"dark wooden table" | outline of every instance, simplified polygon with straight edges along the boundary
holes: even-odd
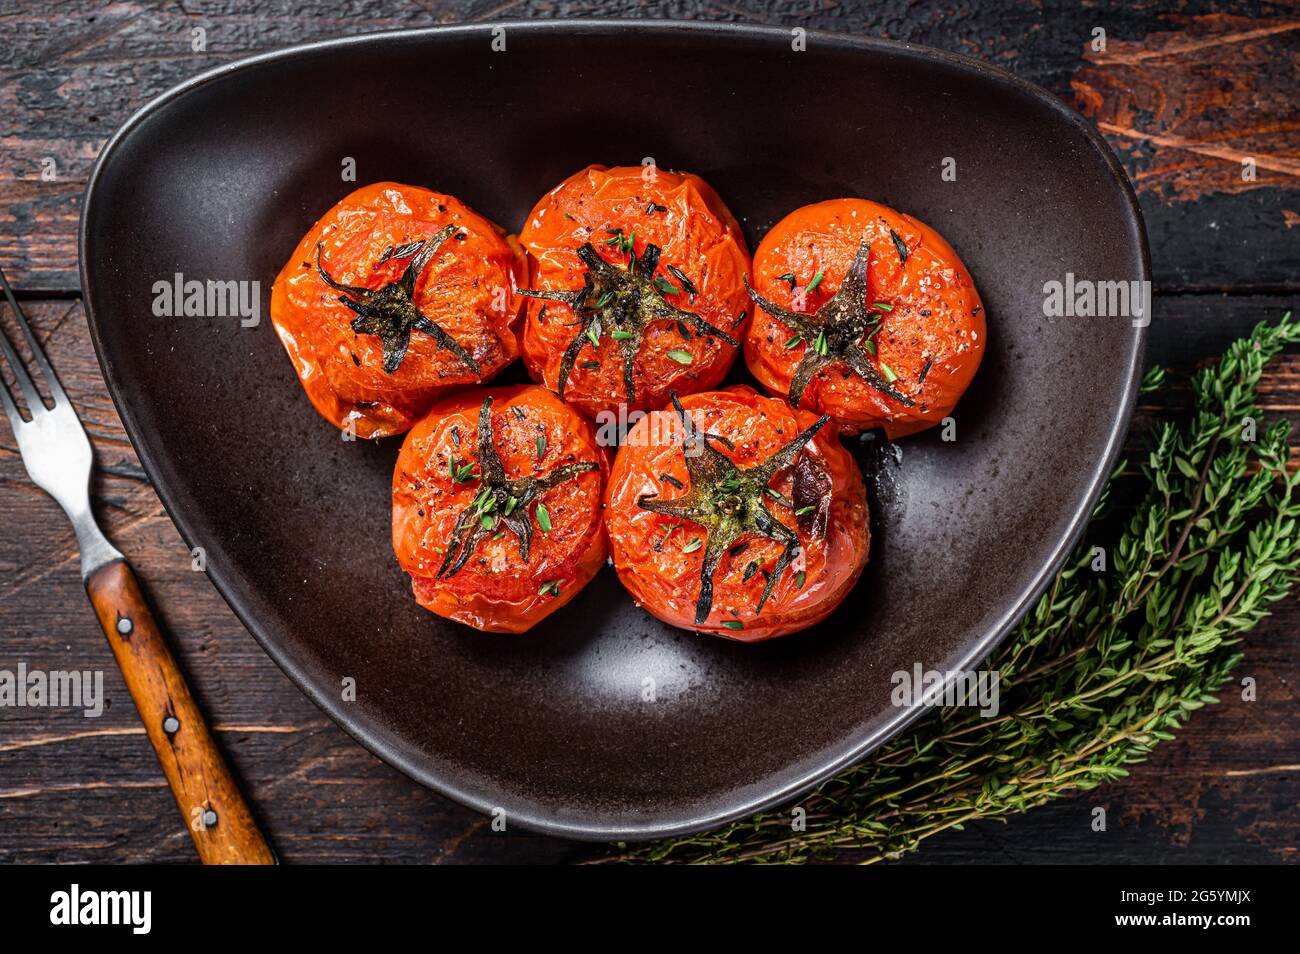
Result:
[[[751,21],[890,37],[979,56],[1049,88],[1096,121],[1131,172],[1147,219],[1157,291],[1150,357],[1184,374],[1261,319],[1275,319],[1297,303],[1300,267],[1300,20],[1287,4],[1185,2],[1104,4],[1043,0],[1021,4],[884,0],[864,9],[828,1],[537,2],[526,0],[194,0],[190,2],[1,0],[0,19],[0,265],[13,280],[98,449],[92,497],[111,537],[136,562],[198,696],[285,861],[561,861],[581,857],[584,847],[517,831],[493,834],[485,819],[423,789],[372,757],[315,709],[259,649],[192,561],[134,456],[103,386],[80,303],[75,234],[84,182],[104,141],[135,109],[170,86],[216,64],[305,40],[378,30],[510,17],[624,15]],[[193,850],[81,588],[73,533],[54,503],[28,482],[7,427],[0,426],[0,668],[104,669],[112,708],[95,721],[67,709],[0,709],[0,862],[193,862]],[[910,862],[1294,862],[1300,842],[1300,736],[1297,732],[1300,600],[1292,600],[1250,634],[1240,675],[1256,678],[1259,700],[1245,703],[1231,690],[1123,782],[1000,824],[984,824],[934,839]],[[1300,413],[1300,355],[1278,361],[1264,385],[1269,413]],[[1186,392],[1176,388],[1156,405],[1139,408],[1139,422],[1179,404]],[[1094,804],[1108,807],[1110,831],[1097,835],[1089,825]],[[1096,27],[1106,31],[1106,52],[1090,49]],[[1243,181],[1243,159],[1253,159],[1257,178]],[[194,51],[195,28],[204,31],[205,49]]]

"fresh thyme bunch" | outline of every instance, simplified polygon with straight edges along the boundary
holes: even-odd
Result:
[[[1123,464],[1114,473],[1082,542],[1005,644],[988,661],[987,668],[1001,671],[1000,715],[983,719],[972,706],[943,708],[851,770],[823,784],[799,801],[805,828],[798,829],[794,810],[774,810],[708,833],[616,849],[606,860],[680,862],[801,862],[845,848],[865,849],[864,864],[899,857],[933,835],[978,819],[1003,817],[1126,775],[1128,765],[1144,760],[1158,742],[1170,739],[1190,713],[1213,701],[1241,656],[1235,644],[1290,592],[1300,566],[1300,474],[1287,473],[1289,423],[1282,421],[1262,431],[1256,394],[1262,370],[1286,345],[1300,342],[1300,325],[1287,313],[1276,326],[1261,325],[1192,379],[1196,411],[1183,428],[1168,422],[1156,426],[1139,488],[1127,488]],[[1117,514],[1109,512],[1113,490],[1138,501]],[[1143,381],[1144,392],[1163,385],[1163,371],[1154,368]]]

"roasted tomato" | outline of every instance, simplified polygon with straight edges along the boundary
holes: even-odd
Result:
[[[859,199],[839,199],[808,205],[789,214],[766,235],[755,254],[751,294],[758,306],[744,346],[750,370],[771,392],[787,395],[793,404],[831,415],[846,434],[882,427],[890,439],[925,429],[949,415],[976,372],[985,348],[985,324],[981,303],[968,271],[946,241],[927,225],[883,205]]]
[[[488,380],[520,354],[514,326],[522,306],[516,290],[526,274],[526,259],[514,238],[455,198],[421,188],[385,182],[363,187],[340,201],[305,235],[273,285],[270,318],[314,407],[330,422],[367,439],[402,433],[449,388]]]
[[[802,630],[826,618],[847,595],[867,562],[869,537],[865,484],[855,462],[837,440],[828,418],[793,408],[781,399],[762,396],[745,385],[672,399],[672,406],[640,419],[617,454],[606,493],[606,521],[615,565],[621,580],[640,605],[669,624],[744,641],[757,641]]]
[[[606,454],[597,444],[592,425],[547,390],[532,385],[463,391],[439,401],[409,432],[400,451],[393,480],[393,543],[400,565],[411,575],[416,601],[436,614],[488,632],[523,632],[571,600],[602,567],[607,550],[601,517],[603,484],[608,470]]]
[[[743,283],[750,258],[737,222],[711,187],[696,175],[663,171],[652,166],[608,168],[592,165],[559,184],[535,206],[519,236],[530,258],[530,298],[523,337],[524,356],[531,375],[590,416],[626,405],[627,411],[663,407],[670,392],[685,393],[708,389],[721,381],[736,356],[751,307]]]

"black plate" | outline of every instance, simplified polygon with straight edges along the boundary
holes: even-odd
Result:
[[[1149,278],[1143,225],[1124,174],[1091,127],[1046,92],[970,58],[892,43],[811,33],[798,53],[787,30],[697,24],[543,21],[412,31],[315,44],[226,66],[173,89],[133,117],[104,150],[87,194],[81,237],[82,280],[92,333],[110,390],[150,478],[187,541],[206,549],[208,573],[254,636],[304,691],[363,744],[416,779],[482,811],[504,806],[508,823],[581,838],[635,838],[701,829],[792,797],[862,756],[920,712],[890,705],[890,674],[917,664],[947,670],[977,665],[1040,590],[1080,530],[1119,448],[1136,392],[1144,332],[1122,319],[1044,319],[1045,280]],[[310,408],[265,315],[271,280],[313,220],[356,185],[340,179],[345,158],[355,159],[358,183],[389,179],[446,190],[514,230],[540,194],[586,163],[637,164],[644,158],[704,175],[741,219],[751,246],[790,209],[828,197],[867,196],[915,215],[944,233],[970,267],[987,307],[990,347],[974,386],[957,410],[958,441],[946,444],[934,432],[903,442],[901,459],[875,476],[873,559],[859,587],[827,625],[768,645],[739,645],[669,629],[634,607],[608,569],[570,606],[524,637],[485,636],[418,609],[389,548],[389,486],[397,442],[346,442]],[[155,318],[154,283],[188,278],[261,281],[262,323],[248,330],[231,318]],[[356,679],[356,702],[341,700],[343,678]],[[957,181],[941,178],[944,157],[956,159]],[[655,702],[642,701],[645,678],[656,680]],[[490,47],[504,25],[507,51]]]

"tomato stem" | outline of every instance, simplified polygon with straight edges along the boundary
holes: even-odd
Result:
[[[480,487],[473,500],[457,517],[443,561],[436,575],[438,579],[451,578],[462,568],[479,543],[496,531],[500,522],[517,535],[521,560],[528,563],[532,536],[532,521],[528,513],[528,505],[551,489],[586,472],[598,469],[596,462],[566,463],[542,475],[508,478],[496,448],[491,411],[493,397],[489,395],[480,406],[477,429],[477,440]],[[552,529],[550,513],[539,499],[534,516],[542,530],[548,532]]]
[[[885,373],[874,364],[864,349],[864,338],[873,325],[878,326],[882,316],[870,310],[867,304],[867,274],[871,244],[863,240],[845,277],[835,294],[810,315],[796,312],[773,303],[755,291],[745,278],[745,288],[756,304],[794,334],[784,345],[790,349],[802,342],[808,344],[792,376],[788,394],[791,403],[797,405],[814,375],[830,365],[838,363],[844,364],[878,391],[907,407],[913,406],[915,401],[892,386],[891,372]],[[819,284],[824,272],[819,271],[807,291]],[[881,308],[884,303],[874,303],[871,308]]]
[[[770,495],[784,501],[782,496],[767,486],[778,472],[794,464],[804,446],[830,419],[826,414],[763,461],[751,467],[741,468],[710,444],[710,439],[731,447],[726,438],[699,430],[685,411],[676,393],[670,396],[684,429],[683,453],[690,482],[685,494],[665,501],[656,494],[641,495],[636,502],[644,510],[697,523],[707,531],[695,619],[696,626],[704,624],[712,608],[714,575],[723,554],[730,550],[742,536],[756,535],[779,541],[785,546],[772,572],[768,576],[755,612],[760,615],[778,579],[793,561],[799,550],[798,534],[775,517],[766,506],[765,498]]]
[[[381,261],[411,257],[400,278],[377,289],[348,285],[336,281],[326,270],[322,262],[322,245],[318,242],[316,264],[319,275],[330,288],[344,293],[337,300],[355,313],[351,326],[354,333],[378,336],[382,342],[384,371],[391,376],[401,364],[408,350],[412,327],[434,338],[440,348],[451,350],[481,381],[481,371],[472,356],[443,329],[424,314],[413,301],[419,276],[446,240],[459,229],[457,225],[448,225],[426,240],[409,243],[387,251]]]
[[[698,334],[720,338],[733,347],[739,347],[739,340],[694,313],[678,308],[667,301],[664,295],[676,295],[685,290],[693,301],[697,289],[673,265],[667,268],[684,285],[681,290],[656,273],[662,252],[655,244],[647,244],[639,257],[631,240],[624,240],[620,230],[608,230],[619,244],[629,257],[626,268],[609,262],[588,242],[579,247],[576,254],[586,268],[583,287],[575,290],[548,290],[522,289],[520,293],[527,297],[565,304],[574,311],[577,331],[562,356],[558,382],[558,394],[563,400],[569,377],[582,350],[589,345],[598,353],[602,336],[608,336],[621,351],[625,400],[635,401],[634,364],[647,327],[656,321],[671,321],[694,328]]]

